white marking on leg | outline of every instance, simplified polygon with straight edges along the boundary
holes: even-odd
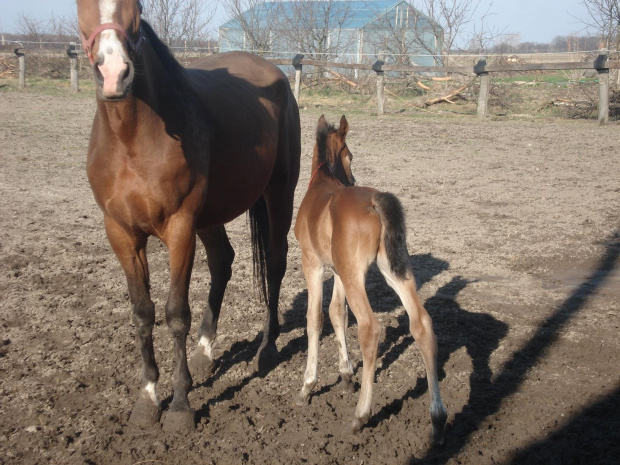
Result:
[[[202,348],[203,354],[211,360],[213,360],[213,356],[212,352],[215,339],[213,340],[210,339],[206,336],[201,336],[198,343],[198,346]]]
[[[144,387],[144,391],[148,397],[154,404],[154,405],[159,406],[160,404],[156,392],[156,383],[154,382],[147,382],[146,386]]]

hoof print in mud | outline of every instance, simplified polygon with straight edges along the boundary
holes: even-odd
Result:
[[[196,425],[195,416],[195,410],[182,410],[180,411],[168,411],[164,414],[163,423],[163,429],[167,432],[177,432],[181,433],[195,430]]]

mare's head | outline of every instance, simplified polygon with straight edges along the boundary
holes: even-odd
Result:
[[[98,96],[104,100],[119,100],[126,97],[134,76],[134,66],[132,62],[132,57],[139,52],[142,42],[140,23],[141,6],[139,0],[77,0],[78,22],[84,49],[88,55],[92,65]]]
[[[346,186],[351,186],[355,185],[355,179],[351,170],[352,155],[347,146],[346,141],[346,137],[349,126],[345,116],[343,115],[340,121],[340,125],[337,130],[335,126],[328,123],[323,115],[319,119],[317,128],[315,149],[313,166],[317,167],[323,163],[328,166],[331,172],[336,179]]]

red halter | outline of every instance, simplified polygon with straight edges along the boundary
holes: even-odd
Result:
[[[97,37],[103,30],[112,29],[119,31],[123,34],[134,53],[138,53],[142,44],[143,36],[140,28],[139,33],[139,39],[135,42],[130,38],[126,30],[120,25],[116,23],[105,23],[98,26],[90,35],[87,40],[81,32],[80,33],[82,40],[82,46],[90,61],[91,65],[94,63],[94,58],[92,54],[92,48]]]
[[[325,165],[325,162],[321,162],[323,163],[320,163],[313,173],[309,182],[308,188],[309,188],[318,173],[318,172],[323,165]]]

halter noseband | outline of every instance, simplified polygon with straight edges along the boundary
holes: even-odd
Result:
[[[112,29],[119,31],[123,34],[132,50],[135,54],[139,53],[143,41],[143,37],[141,27],[139,30],[139,39],[135,42],[130,38],[126,30],[120,25],[116,23],[105,23],[98,26],[90,35],[87,40],[81,32],[79,33],[82,37],[82,46],[90,61],[91,65],[94,63],[94,58],[92,54],[92,48],[97,37],[103,30]]]

